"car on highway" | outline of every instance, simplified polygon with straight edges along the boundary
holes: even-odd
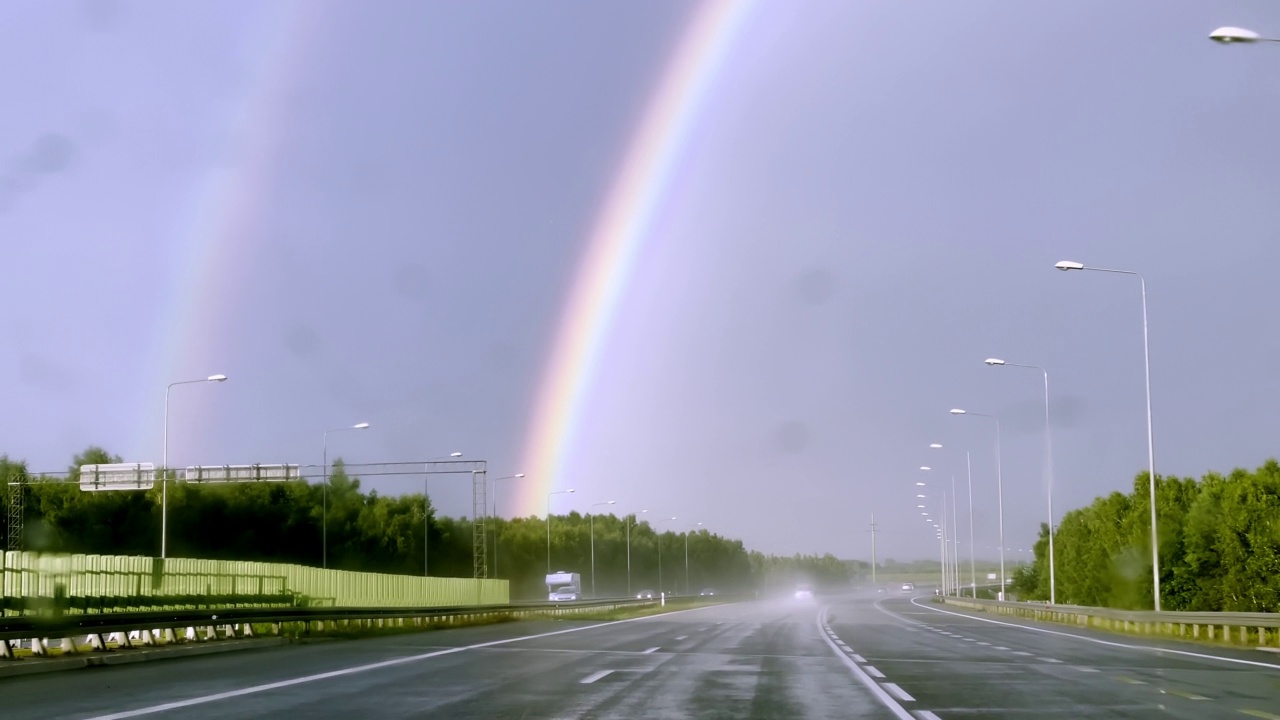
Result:
[[[796,590],[794,594],[795,599],[800,600],[810,600],[814,597],[812,589],[806,585],[801,585]]]
[[[712,589],[704,589],[698,594],[704,597],[715,596],[716,592]]]
[[[902,584],[900,592],[905,593],[915,592],[915,587],[913,583],[908,582]]]
[[[653,599],[655,596],[654,591],[650,590],[641,590],[636,596],[637,599]]]

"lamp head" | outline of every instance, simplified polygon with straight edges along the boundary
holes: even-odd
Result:
[[[997,366],[1006,364],[1004,360],[996,358],[989,358],[984,361],[986,365],[993,366]]]
[[[1067,261],[1063,260],[1055,264],[1055,268],[1062,271],[1075,270],[1082,270],[1086,268],[1082,263],[1071,261]]]

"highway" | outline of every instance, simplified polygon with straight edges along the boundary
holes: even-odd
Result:
[[[619,622],[533,621],[354,640],[326,640],[266,649],[13,678],[0,680],[0,695],[6,708],[39,708],[40,717],[111,720],[134,717],[167,718],[919,718],[1133,718],[1280,717],[1280,658],[1259,651],[1207,649],[1203,646],[1166,642],[1161,653],[1138,645],[1145,641],[1048,625],[1015,623],[935,606],[924,598],[867,592],[853,597],[729,604]]]

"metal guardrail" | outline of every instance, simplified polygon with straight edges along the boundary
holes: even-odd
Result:
[[[998,614],[1143,635],[1155,635],[1266,647],[1280,647],[1280,613],[1143,611],[1068,605],[1051,605],[1044,603],[1002,601],[946,596],[938,599],[944,603]]]
[[[14,659],[13,641],[29,640],[32,653],[39,656],[48,654],[50,640],[60,640],[63,654],[77,653],[79,649],[73,638],[86,637],[90,646],[97,651],[107,650],[112,642],[118,647],[132,647],[134,639],[144,646],[179,642],[175,630],[185,630],[185,640],[200,642],[217,639],[254,636],[252,625],[269,625],[271,635],[281,635],[292,624],[302,633],[338,629],[391,628],[425,628],[436,624],[510,619],[543,614],[572,614],[660,604],[660,599],[644,600],[623,598],[572,602],[533,602],[496,605],[446,607],[386,607],[364,608],[323,607],[274,607],[65,614],[61,615],[35,614],[0,618],[0,658]]]

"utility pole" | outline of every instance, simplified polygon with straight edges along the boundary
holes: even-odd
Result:
[[[874,519],[874,513],[871,513],[871,522],[870,526],[872,535],[871,544],[872,576],[873,586],[876,582],[876,535],[877,525]]]

